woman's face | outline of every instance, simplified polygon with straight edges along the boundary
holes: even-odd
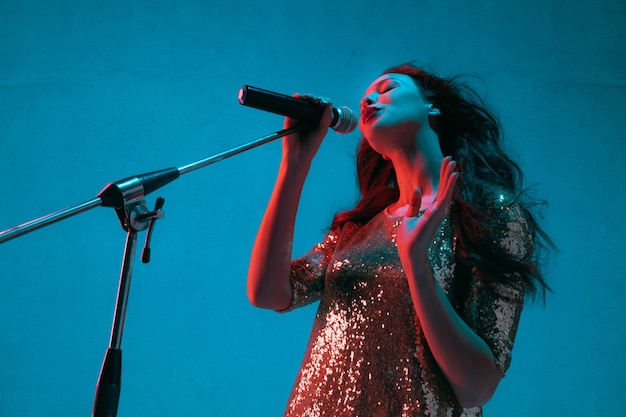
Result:
[[[394,143],[404,139],[414,142],[421,127],[428,124],[428,114],[430,105],[425,100],[416,84],[410,76],[403,74],[392,74],[383,75],[374,81],[367,89],[361,101],[360,112],[361,110],[360,126],[361,132],[375,150],[382,154],[386,153],[379,149],[392,138]]]

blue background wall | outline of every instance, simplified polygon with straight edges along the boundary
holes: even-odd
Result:
[[[385,67],[414,59],[447,75],[468,72],[503,120],[510,147],[539,193],[550,201],[544,224],[561,249],[548,265],[547,275],[555,291],[544,305],[530,305],[523,315],[511,370],[486,408],[490,416],[623,416],[626,283],[623,158],[626,151],[626,3],[620,0],[557,1],[341,1],[296,2],[292,0],[232,2],[202,1],[69,1],[0,0],[0,230],[92,198],[110,181],[152,170],[186,164],[281,129],[282,118],[238,105],[236,94],[243,83],[291,94],[311,92],[331,97],[335,103],[355,108],[364,89]],[[280,416],[299,365],[315,310],[313,306],[282,316],[248,305],[245,290],[246,269],[252,243],[277,171],[281,144],[275,142],[187,175],[147,198],[151,206],[158,195],[166,197],[165,217],[155,228],[152,263],[135,265],[123,343],[124,367],[119,416]],[[0,245],[0,417],[89,416],[102,357],[108,344],[125,236],[112,209],[98,208]],[[354,203],[353,154],[358,138],[358,131],[343,138],[331,132],[321,149],[306,185],[296,231],[295,254],[304,252],[320,239],[334,212]]]

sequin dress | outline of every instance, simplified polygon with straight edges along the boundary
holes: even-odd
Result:
[[[459,405],[449,384],[433,357],[416,316],[406,277],[400,262],[395,242],[396,231],[401,219],[381,213],[364,225],[348,223],[338,232],[329,234],[307,254],[292,262],[293,301],[287,311],[319,300],[319,305],[305,354],[285,411],[285,416],[312,417],[353,417],[482,416],[481,408],[464,409]],[[524,296],[523,286],[514,284],[487,286],[476,275],[469,286],[462,308],[462,318],[491,348],[499,368],[505,373],[510,363],[513,344]],[[494,207],[491,226],[495,231],[500,244],[511,253],[522,256],[529,250],[532,242],[529,226],[517,205]],[[435,278],[448,296],[453,285],[455,237],[450,218],[445,218],[429,249],[429,257]]]

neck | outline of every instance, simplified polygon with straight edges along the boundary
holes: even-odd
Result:
[[[408,205],[415,189],[420,188],[422,192],[422,204],[420,209],[422,210],[431,205],[435,198],[438,189],[440,168],[442,160],[440,149],[421,149],[411,153],[400,153],[395,157],[391,158],[396,172],[396,176],[400,194],[398,200],[390,209],[391,213]]]

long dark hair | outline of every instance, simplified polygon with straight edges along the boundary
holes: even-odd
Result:
[[[435,127],[443,155],[450,155],[461,167],[462,173],[451,209],[457,237],[457,278],[467,283],[472,268],[476,267],[492,280],[506,280],[514,273],[526,288],[526,294],[531,297],[540,295],[545,299],[545,293],[550,290],[539,268],[542,249],[554,246],[536,220],[532,208],[542,202],[532,200],[523,190],[523,175],[519,166],[503,149],[500,123],[488,109],[477,92],[458,77],[446,79],[431,74],[411,64],[404,64],[389,69],[383,73],[405,74],[411,77],[419,88],[427,101],[440,110],[441,114]],[[341,227],[345,222],[365,223],[397,200],[399,195],[395,171],[391,162],[372,149],[367,140],[362,137],[357,150],[357,179],[361,194],[361,198],[354,208],[337,214],[330,228]],[[488,210],[493,208],[494,190],[500,190],[512,200],[504,204],[518,202],[534,235],[533,249],[524,260],[510,255],[485,233],[488,222]],[[463,282],[459,282],[459,290],[467,286]]]

